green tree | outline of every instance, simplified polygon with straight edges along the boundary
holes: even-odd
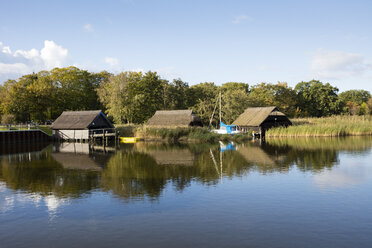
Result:
[[[6,114],[10,114],[14,115],[17,122],[25,122],[31,120],[31,110],[35,104],[34,102],[35,98],[32,94],[30,90],[32,88],[33,84],[37,79],[37,74],[31,74],[29,75],[25,75],[18,79],[18,81],[12,80],[8,80],[4,85],[7,91],[7,97],[3,106],[4,112]]]
[[[129,82],[127,92],[128,90],[128,96],[131,101],[127,103],[128,108],[131,109],[132,113],[131,117],[129,118],[130,122],[137,123],[143,123],[153,116],[156,110],[162,109],[164,101],[163,100],[163,93],[164,85],[165,81],[161,79],[157,73],[149,71],[142,76],[141,80],[137,81]]]
[[[204,125],[208,125],[209,121],[211,117],[215,106],[219,91],[219,88],[215,84],[210,82],[206,82],[191,86],[190,88],[189,103],[192,105],[190,106],[193,110],[201,119]],[[219,119],[218,110],[215,116],[215,123]]]
[[[73,67],[67,68],[56,68],[50,71],[41,71],[37,73],[25,75],[16,80],[8,80],[1,89],[2,99],[0,103],[0,109],[3,114],[13,114],[18,122],[35,121],[42,122],[48,119],[56,119],[64,110],[86,110],[101,109],[96,90],[101,83],[108,77],[108,73],[104,72],[98,73],[93,73]]]
[[[368,105],[367,103],[371,95],[369,91],[361,90],[351,90],[340,93],[339,96],[340,103],[343,108],[343,112],[346,113],[353,115],[360,114],[369,113],[369,110],[365,108],[369,106]],[[364,102],[365,104],[363,107],[361,106]],[[361,110],[363,113],[360,113]]]
[[[360,107],[359,114],[360,115],[365,115],[369,114],[369,108],[366,102],[363,102]]]
[[[163,90],[163,109],[173,110],[182,109],[187,109],[188,105],[188,97],[189,85],[185,82],[184,82],[180,79],[174,79],[171,83],[165,82],[164,81]]]
[[[111,75],[108,80],[103,82],[97,90],[97,93],[100,101],[106,110],[106,114],[113,119],[115,123],[121,123],[128,122],[132,115],[132,110],[127,106],[130,102],[127,89],[128,85],[131,81],[139,81],[142,76],[142,72],[122,72],[115,76]]]
[[[255,107],[276,106],[284,113],[289,116],[294,116],[296,109],[296,94],[294,90],[285,83],[278,82],[277,84],[262,83],[251,87],[249,97],[249,106]]]
[[[224,93],[224,91],[235,90],[241,90],[245,92],[247,95],[249,92],[249,85],[245,83],[239,82],[228,82],[223,84],[222,83],[221,89]]]
[[[361,103],[366,103],[371,96],[370,92],[365,90],[349,90],[339,94],[339,100],[345,103],[350,102],[348,101],[354,102],[359,105],[363,104]]]
[[[230,124],[242,113],[243,113],[246,108],[248,107],[249,103],[249,99],[246,91],[247,90],[238,88],[239,89],[231,89],[223,91],[222,92],[222,119],[225,123]]]
[[[369,109],[369,113],[372,114],[372,98],[369,98],[367,102],[368,107]]]
[[[105,106],[107,114],[112,117],[116,123],[143,123],[149,119],[154,114],[156,110],[162,109],[164,106],[164,85],[166,81],[161,79],[156,72],[150,71],[144,74],[140,72],[124,72],[115,76],[111,76],[108,81],[102,84],[97,91],[101,103]]]
[[[316,117],[329,116],[335,114],[339,114],[341,105],[337,94],[338,88],[332,86],[328,83],[324,84],[321,81],[313,80],[309,82],[301,82],[296,85],[295,90],[297,94],[297,103],[302,113],[306,116],[312,116]]]
[[[101,105],[98,99],[97,93],[96,91],[101,83],[106,80],[109,74],[104,72],[99,74],[89,73],[88,71],[84,70],[74,67],[69,67],[65,68],[56,68],[51,71],[49,77],[56,89],[57,100],[57,105],[58,109],[56,111],[58,115],[65,110],[89,110],[100,109]]]

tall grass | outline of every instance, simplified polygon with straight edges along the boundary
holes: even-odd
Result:
[[[372,116],[331,116],[333,117],[311,118],[307,118],[295,119],[291,120],[293,125],[286,128],[284,127],[280,127],[269,129],[266,133],[266,137],[293,137],[308,136],[306,137],[315,136],[328,136],[333,137],[340,136],[363,135],[372,135]]]
[[[240,134],[232,136],[230,135],[223,135],[211,132],[207,128],[193,127],[186,128],[184,127],[166,128],[162,128],[148,127],[141,125],[116,125],[116,127],[119,131],[122,137],[128,136],[133,137],[133,136],[145,139],[146,140],[158,140],[174,142],[206,142],[211,143],[219,141],[231,141],[242,142],[247,140],[251,137],[247,134]]]
[[[351,151],[355,152],[364,151],[368,150],[372,145],[372,136],[350,136],[346,137],[299,137],[295,138],[289,137],[273,138],[265,140],[267,144],[277,147],[290,147],[297,150],[326,150],[347,151]]]
[[[115,128],[119,131],[121,137],[134,137],[135,135],[136,130],[140,127],[141,127],[141,125],[129,124],[115,124]]]

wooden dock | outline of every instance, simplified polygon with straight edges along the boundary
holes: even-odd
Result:
[[[120,136],[118,131],[114,128],[106,128],[104,129],[94,129],[89,131],[89,142],[92,144],[97,144],[97,142],[100,142],[103,146],[107,146],[109,141],[114,141],[116,145],[119,141]]]
[[[32,129],[34,130],[12,130],[0,131],[0,144],[2,145],[15,143],[36,142],[40,142],[51,141],[52,139],[53,138],[41,130],[37,129]]]
[[[63,132],[59,130],[53,132],[55,136],[59,141],[63,142],[68,141],[66,142],[85,143],[89,143],[93,145],[97,144],[97,143],[106,145],[107,146],[109,142],[114,142],[115,144],[119,142],[118,139],[119,141],[120,136],[118,131],[114,128],[106,128],[102,129],[79,130],[67,130],[70,132]]]

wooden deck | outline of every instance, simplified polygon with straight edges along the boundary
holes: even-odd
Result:
[[[107,146],[107,145],[109,141],[114,141],[116,145],[119,141],[120,136],[118,131],[114,128],[107,128],[103,129],[94,129],[89,131],[89,142],[96,145],[97,141],[103,144],[103,146]]]

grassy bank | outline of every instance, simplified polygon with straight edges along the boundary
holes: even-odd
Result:
[[[308,150],[306,151],[315,150],[325,150],[348,151],[356,151],[356,152],[368,150],[372,145],[372,136],[348,136],[346,137],[302,137],[294,138],[290,137],[272,138],[266,140],[266,143],[273,146],[287,148],[287,147],[298,150]]]
[[[232,136],[230,135],[223,135],[210,132],[207,128],[167,128],[150,128],[145,126],[139,125],[116,125],[115,127],[119,130],[120,136],[125,137],[138,137],[150,141],[190,142],[207,142],[228,141],[232,141],[241,142],[249,140],[250,136],[247,134],[241,134]]]
[[[333,117],[311,118],[292,119],[293,126],[287,128],[281,127],[269,129],[266,133],[266,137],[302,137],[306,136],[308,137],[325,136],[334,137],[339,136],[368,135],[372,135],[372,116],[331,116]]]

